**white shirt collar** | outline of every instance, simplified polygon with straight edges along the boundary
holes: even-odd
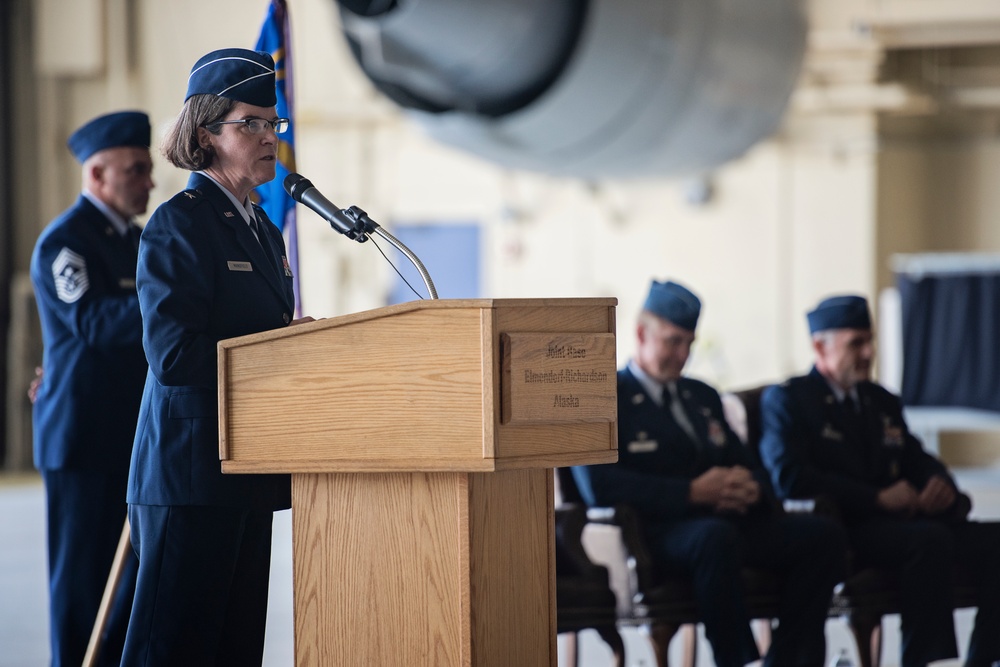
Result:
[[[628,368],[635,377],[642,387],[655,403],[660,406],[664,406],[664,395],[665,385],[647,375],[639,366],[633,358],[628,363]]]
[[[846,392],[838,385],[823,376],[823,378],[833,393],[837,402],[841,404],[849,393],[855,405],[859,405],[859,398],[856,384],[850,390]]]
[[[123,237],[127,235],[129,226],[129,221],[120,215],[88,190],[84,189],[81,194],[96,207],[112,224],[118,234]]]
[[[248,196],[244,202],[240,203],[231,192],[208,173],[200,170],[198,173],[204,176],[216,184],[219,188],[229,199],[240,213],[244,220],[253,231],[251,220],[257,220],[253,210],[253,206]]]

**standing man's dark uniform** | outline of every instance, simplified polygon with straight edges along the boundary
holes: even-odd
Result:
[[[141,343],[142,328],[135,282],[140,230],[130,218],[145,212],[151,188],[150,119],[142,112],[120,112],[98,117],[75,131],[67,145],[83,167],[83,191],[75,203],[43,230],[31,258],[31,277],[40,314],[44,346],[43,377],[34,404],[34,462],[44,478],[47,505],[52,665],[81,665],[126,517],[126,491],[131,449],[147,366]],[[118,664],[130,610],[136,570],[134,556],[124,574],[101,654],[101,664]]]
[[[825,622],[834,586],[843,579],[847,539],[833,520],[805,515],[785,515],[775,506],[765,472],[757,467],[724,418],[719,393],[702,382],[682,377],[700,310],[700,300],[681,284],[653,282],[637,328],[638,354],[618,374],[619,463],[573,468],[574,476],[585,500],[592,505],[628,504],[643,516],[648,545],[664,572],[690,576],[717,666],[740,666],[759,659],[743,600],[741,569],[747,564],[780,572],[784,581],[779,622],[764,664],[785,667],[822,665],[825,660]]]
[[[808,316],[816,362],[810,373],[766,390],[762,400],[763,437],[760,452],[781,498],[825,498],[834,501],[848,529],[851,546],[860,564],[896,570],[901,580],[902,666],[913,667],[958,656],[949,594],[950,575],[954,562],[963,560],[980,582],[980,604],[966,665],[988,666],[1000,657],[1000,524],[966,521],[969,507],[943,464],[924,450],[905,424],[899,399],[868,378],[874,353],[871,322],[866,300],[859,296],[837,296],[823,301]]]

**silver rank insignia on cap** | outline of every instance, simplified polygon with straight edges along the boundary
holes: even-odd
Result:
[[[80,255],[64,247],[57,256],[52,265],[53,276],[57,295],[60,300],[66,303],[74,303],[80,299],[90,286],[84,258]]]

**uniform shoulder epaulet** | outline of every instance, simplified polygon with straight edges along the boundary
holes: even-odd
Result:
[[[682,380],[687,389],[702,392],[717,393],[717,391],[710,385],[703,381],[692,377],[684,376]]]
[[[173,205],[189,210],[201,203],[207,201],[202,192],[197,189],[186,189],[173,196],[170,201]]]
[[[876,382],[868,381],[863,383],[867,391],[871,394],[880,398],[890,398],[895,400],[899,400],[899,397],[894,393]]]

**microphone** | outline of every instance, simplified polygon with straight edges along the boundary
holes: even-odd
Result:
[[[376,234],[387,241],[408,258],[417,270],[424,282],[432,299],[438,299],[437,291],[423,263],[400,241],[370,218],[365,211],[356,206],[352,206],[346,209],[341,209],[324,197],[309,180],[297,173],[290,173],[283,181],[284,189],[294,200],[305,205],[329,222],[334,230],[360,243],[367,241],[370,234]]]
[[[377,225],[367,217],[365,213],[355,207],[345,210],[339,208],[320,193],[310,181],[297,173],[290,173],[284,180],[283,185],[286,192],[296,201],[308,207],[330,223],[331,227],[337,232],[359,242],[367,241],[367,232],[371,232]],[[368,228],[368,222],[373,228]]]

